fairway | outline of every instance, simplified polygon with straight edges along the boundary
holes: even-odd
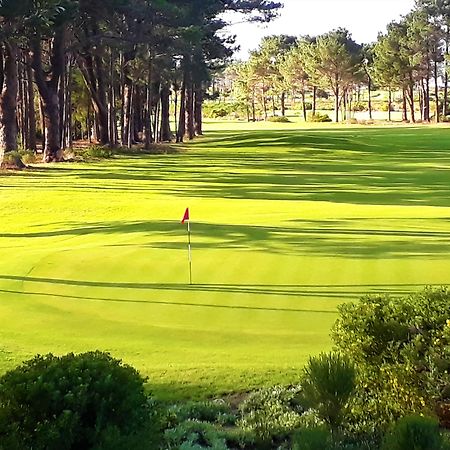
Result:
[[[151,388],[164,397],[199,397],[296,380],[308,356],[331,348],[329,334],[339,304],[367,293],[386,292],[397,296],[430,285],[450,284],[450,129],[444,127],[356,127],[334,126],[298,129],[298,124],[251,124],[225,122],[208,124],[207,136],[168,155],[121,156],[93,163],[39,166],[33,171],[0,175],[0,372],[37,353],[63,353],[99,349],[109,351],[149,376]],[[189,286],[185,228],[180,222],[186,207],[191,207],[194,286]]]

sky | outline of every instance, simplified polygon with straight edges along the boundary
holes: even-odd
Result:
[[[237,35],[237,44],[242,48],[235,56],[239,59],[246,59],[249,51],[257,48],[262,37],[275,34],[285,34],[297,36],[304,35],[318,35],[340,27],[348,28],[357,42],[364,43],[375,41],[379,32],[385,31],[388,23],[411,11],[414,5],[414,0],[278,0],[285,5],[278,18],[269,24],[261,25],[257,24],[239,23],[242,18],[234,17],[230,18],[235,24],[227,28],[228,33]]]

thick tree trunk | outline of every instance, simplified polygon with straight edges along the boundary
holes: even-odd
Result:
[[[186,98],[186,111],[187,115],[186,124],[186,129],[188,137],[191,141],[195,137],[194,116],[194,99],[193,84],[190,80],[188,86]]]
[[[17,51],[17,47],[13,44],[6,43],[4,46],[4,54],[2,58],[3,65],[0,69],[2,73],[1,78],[3,82],[1,87],[0,100],[0,165],[3,161],[4,153],[17,150],[17,137],[18,133],[17,126],[17,104],[18,82]]]
[[[161,106],[161,119],[160,134],[160,138],[162,142],[167,142],[171,141],[172,137],[170,126],[170,90],[169,86],[164,84],[161,88],[160,92]]]
[[[30,64],[28,63],[26,66],[27,81],[28,97],[28,106],[29,132],[29,149],[36,152],[37,148],[36,135],[36,119],[35,100],[33,82],[33,72]]]
[[[45,162],[59,161],[63,159],[60,143],[60,107],[58,89],[64,69],[65,58],[64,54],[65,32],[65,28],[60,28],[56,30],[51,47],[51,65],[50,72],[44,69],[44,65],[42,59],[42,54],[41,41],[39,36],[35,36],[30,42],[31,54],[31,60],[37,86],[41,97],[43,109],[45,133],[44,158]]]

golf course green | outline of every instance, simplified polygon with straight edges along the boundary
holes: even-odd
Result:
[[[164,398],[203,397],[295,380],[308,357],[331,348],[329,334],[339,304],[377,291],[400,295],[431,285],[450,285],[450,127],[332,126],[302,128],[297,124],[208,123],[206,136],[166,154],[118,155],[107,161],[36,166],[33,170],[0,174],[0,373],[37,354],[79,352],[97,349],[108,351],[139,369],[149,380],[149,387]],[[189,285],[186,227],[179,223],[187,206],[191,213],[194,285]]]

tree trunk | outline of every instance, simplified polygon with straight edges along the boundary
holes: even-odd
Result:
[[[162,142],[167,142],[171,141],[172,137],[170,126],[170,89],[168,85],[164,84],[161,88],[160,92],[161,102],[161,119],[160,134],[160,138]]]
[[[286,113],[286,94],[287,93],[283,92],[281,94],[281,111],[282,117],[285,117]]]
[[[390,88],[389,89],[388,96],[389,94],[388,101],[388,121],[391,122],[392,114],[391,115],[392,105],[392,92]]]
[[[199,85],[196,85],[195,90],[194,110],[195,126],[195,133],[199,136],[203,135],[203,114],[202,110],[203,102],[203,89],[200,83]]]
[[[181,88],[180,101],[179,116],[178,121],[177,140],[176,138],[177,143],[182,143],[183,141],[186,129],[186,75],[185,73],[183,80]]]
[[[407,107],[406,88],[403,88],[403,94],[402,103],[403,101],[402,118],[403,122],[408,122],[408,114]]]
[[[36,121],[35,100],[33,82],[33,74],[31,66],[28,61],[26,65],[27,82],[28,96],[28,108],[29,130],[29,149],[36,152],[37,148],[36,135]]]
[[[434,62],[435,86],[434,85],[435,94],[435,119],[436,123],[440,123],[440,112],[439,97],[439,93],[438,72],[438,63],[436,59]]]
[[[0,86],[1,90],[0,97],[0,165],[3,161],[4,153],[17,150],[17,104],[18,82],[17,47],[13,44],[6,43],[4,46],[4,54],[2,58],[3,65],[0,69],[2,73],[3,86]]]
[[[188,85],[187,91],[186,102],[186,110],[187,114],[186,129],[188,137],[191,141],[195,137],[194,118],[194,99],[193,84],[191,80]]]
[[[306,100],[306,96],[304,88],[301,92],[302,100],[303,113],[304,121],[307,122],[307,115]]]
[[[339,87],[337,86],[335,90],[335,117],[336,123],[339,123],[339,108],[340,104],[339,99]]]
[[[312,114],[315,115],[316,113],[317,95],[317,87],[315,86],[313,86],[313,97]]]
[[[65,29],[61,27],[55,31],[51,48],[51,53],[50,57],[51,63],[50,71],[44,69],[44,65],[42,59],[42,53],[41,40],[39,36],[34,36],[30,42],[31,54],[31,61],[35,76],[35,80],[41,97],[43,110],[45,131],[44,158],[45,162],[59,161],[62,160],[60,133],[60,107],[58,89],[64,69],[65,58],[64,54],[65,42]]]
[[[369,119],[371,120],[373,119],[372,102],[372,92],[371,94],[372,88],[372,80],[370,76],[368,78],[368,103],[369,115]]]

